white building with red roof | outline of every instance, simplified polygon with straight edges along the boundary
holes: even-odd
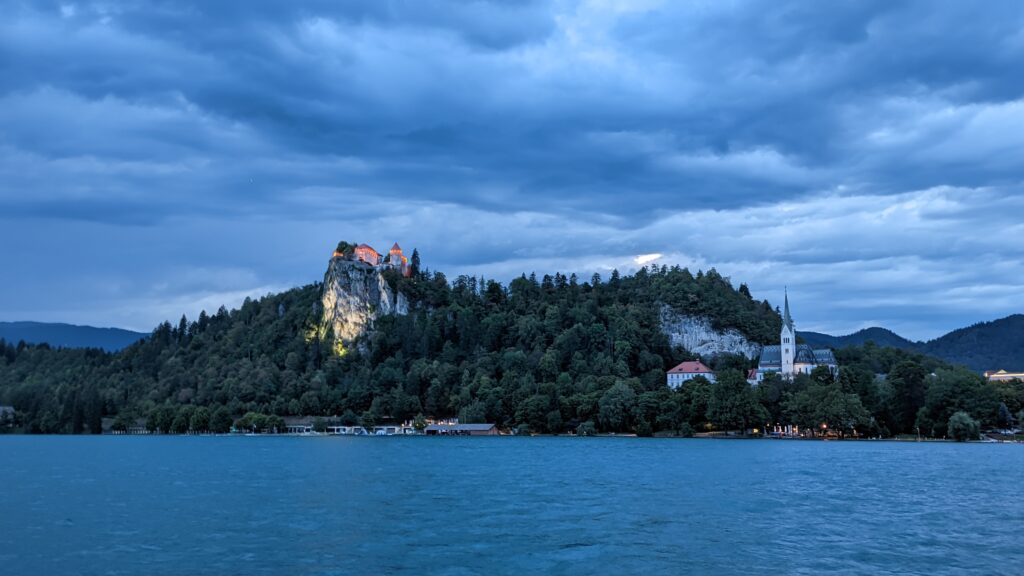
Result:
[[[702,376],[710,382],[715,382],[715,374],[711,369],[698,360],[684,362],[669,370],[667,374],[667,385],[673,389],[677,389],[688,381],[698,376]]]

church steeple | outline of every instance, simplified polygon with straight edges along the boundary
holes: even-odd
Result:
[[[790,312],[790,308],[788,300],[788,288],[786,288],[785,296],[785,300],[783,320],[785,326],[792,330],[793,328],[793,321]]]
[[[780,336],[780,347],[781,373],[784,378],[791,378],[794,372],[794,368],[796,351],[796,333],[790,310],[788,299],[788,288],[786,288],[785,301],[783,317],[783,324]]]

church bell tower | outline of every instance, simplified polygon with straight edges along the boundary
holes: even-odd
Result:
[[[780,338],[781,372],[782,376],[791,378],[794,373],[794,363],[796,347],[796,333],[790,310],[788,299],[788,290],[787,288],[785,299],[785,305],[783,317],[783,323]]]

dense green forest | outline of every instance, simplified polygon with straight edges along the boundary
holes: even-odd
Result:
[[[744,284],[736,289],[714,270],[694,275],[683,268],[650,267],[625,277],[613,272],[607,280],[595,275],[583,283],[572,276],[521,277],[506,285],[463,276],[449,282],[442,273],[417,270],[411,279],[386,272],[387,281],[410,298],[411,313],[380,318],[375,331],[338,356],[329,335],[320,339],[319,283],[243,303],[241,308],[160,325],[149,338],[115,354],[94,350],[70,350],[0,342],[0,404],[11,404],[17,411],[14,429],[51,433],[100,432],[103,417],[116,417],[115,428],[144,417],[152,430],[165,432],[226,431],[239,419],[275,427],[283,416],[309,415],[367,424],[410,419],[418,415],[495,422],[502,427],[549,433],[597,431],[682,434],[790,423],[848,434],[888,435],[909,432],[944,437],[953,414],[984,426],[1007,425],[1024,406],[1024,388],[1019,383],[992,385],[973,373],[915,353],[867,345],[837,352],[842,369],[838,379],[820,371],[788,382],[772,378],[753,389],[743,377],[752,360],[725,355],[712,360],[720,382],[697,380],[674,392],[665,386],[665,370],[693,355],[672,346],[659,326],[659,308],[666,303],[682,313],[706,315],[717,328],[736,328],[758,343],[775,342],[780,326],[779,314],[766,302],[755,301]]]

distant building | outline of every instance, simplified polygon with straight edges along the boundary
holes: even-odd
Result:
[[[411,426],[392,424],[387,425],[382,425],[373,427],[372,434],[378,436],[409,435],[416,434],[416,430]]]
[[[381,260],[381,256],[375,249],[364,243],[356,247],[353,251],[353,259],[357,261],[361,261],[374,266],[380,265]]]
[[[785,307],[779,345],[769,345],[762,348],[757,374],[757,382],[763,381],[765,374],[773,372],[786,379],[790,379],[801,373],[808,374],[815,368],[819,366],[826,366],[833,375],[837,374],[838,366],[832,350],[828,349],[814,349],[806,344],[797,344],[795,325],[791,316],[787,293],[785,299]]]
[[[1020,380],[1024,381],[1024,372],[1011,372],[1001,369],[997,371],[988,371],[984,372],[985,378],[989,381],[1003,381]]]
[[[284,428],[283,432],[289,434],[312,434],[315,430],[315,425],[314,427],[315,418],[311,416],[305,416],[301,417],[284,417]]]
[[[400,271],[403,275],[407,277],[411,275],[411,269],[408,262],[408,258],[403,255],[402,250],[397,242],[396,242],[390,250],[386,264]]]
[[[667,376],[667,384],[669,388],[677,389],[688,381],[698,376],[703,376],[710,382],[715,382],[715,374],[711,369],[699,361],[688,361],[680,364],[668,371]]]
[[[456,435],[475,436],[496,435],[500,434],[495,423],[481,423],[479,424],[432,424],[427,426],[425,430],[425,434],[430,435]]]
[[[397,270],[404,276],[409,278],[412,274],[412,270],[407,257],[403,255],[402,250],[397,241],[389,251],[387,257],[384,257],[372,247],[366,244],[361,244],[354,248],[351,255],[347,256],[339,251],[334,251],[333,258],[346,258],[358,262],[362,262],[376,268],[392,268]]]
[[[327,433],[334,435],[346,435],[365,436],[369,435],[368,431],[362,426],[348,425],[328,425],[326,429]]]

